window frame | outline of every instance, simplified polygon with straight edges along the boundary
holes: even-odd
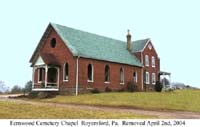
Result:
[[[104,69],[104,83],[109,84],[110,82],[110,69],[109,65],[106,65]],[[108,75],[107,73],[108,78],[107,79],[109,80],[106,80],[106,67],[108,67],[108,71],[107,69],[108,73],[107,71]]]
[[[145,55],[145,66],[149,66],[149,56],[147,55]]]
[[[152,67],[155,67],[155,57],[153,55],[151,60],[152,62],[151,61]]]
[[[137,71],[134,71],[133,74],[133,80],[136,84],[138,81],[138,76]],[[135,73],[135,77],[134,75]]]
[[[124,70],[122,66],[120,69],[120,84],[125,84],[125,81]]]
[[[63,72],[63,80],[64,82],[68,82],[69,81],[69,66],[68,62],[66,62],[64,63]],[[68,74],[66,75],[66,64],[67,66],[68,70],[67,68],[68,72],[67,71]],[[67,75],[67,79],[66,77]]]
[[[156,83],[156,77],[155,73],[152,73],[152,84],[155,85]]]
[[[150,79],[149,72],[146,72],[145,75],[145,82],[146,84],[150,84],[150,80],[149,77]],[[147,81],[147,79],[148,79],[148,80]]]
[[[88,63],[87,70],[87,81],[90,82],[94,82],[93,73],[94,75],[94,69],[92,64],[89,64]],[[91,65],[91,81],[89,78],[89,66]]]

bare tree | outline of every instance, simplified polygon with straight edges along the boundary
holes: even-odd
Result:
[[[9,92],[9,87],[7,87],[3,81],[0,81],[0,93],[5,93]]]
[[[11,89],[11,93],[15,93],[14,94],[18,93],[22,93],[23,91],[21,87],[17,85],[13,86],[13,88]]]

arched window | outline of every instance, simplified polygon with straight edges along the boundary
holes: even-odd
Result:
[[[152,67],[155,67],[155,58],[156,57],[152,56]]]
[[[105,78],[105,82],[109,82],[110,80],[110,69],[108,65],[106,65],[105,68],[105,75],[104,73]]]
[[[137,82],[137,71],[134,71],[133,74],[133,80],[136,84]]]
[[[145,55],[145,65],[148,66],[149,66],[149,56],[147,55]]]
[[[64,81],[68,81],[68,76],[69,70],[68,63],[66,63],[64,64],[63,73],[63,79]]]
[[[93,81],[93,67],[90,63],[88,66],[88,81]]]
[[[56,46],[56,39],[54,38],[52,38],[50,44],[52,48],[55,48]]]
[[[124,83],[124,72],[123,68],[120,68],[120,83]]]

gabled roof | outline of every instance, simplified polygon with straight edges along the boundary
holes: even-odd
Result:
[[[135,52],[139,52],[143,50],[148,42],[149,42],[150,39],[148,38],[146,39],[145,39],[134,41],[132,43],[132,51]]]
[[[74,56],[78,56],[88,58],[113,62],[125,64],[138,66],[141,67],[143,66],[136,57],[131,54],[127,49],[126,42],[98,35],[90,33],[60,25],[51,23],[52,26],[61,38],[63,40]]]
[[[127,47],[126,42],[106,37],[87,32],[75,29],[60,25],[52,23],[51,22],[48,26],[48,27],[38,45],[31,59],[30,58],[30,62],[33,62],[35,56],[36,57],[37,56],[37,52],[39,51],[44,42],[43,40],[45,39],[48,34],[48,30],[51,30],[50,26],[54,29],[66,45],[70,50],[74,57],[75,56],[79,56],[81,57],[94,59],[101,60],[118,63],[137,66],[141,67],[143,66],[138,59],[127,50]]]

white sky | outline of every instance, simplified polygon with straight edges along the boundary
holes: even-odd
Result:
[[[199,69],[198,66],[200,65],[199,48],[200,12],[200,1],[196,0],[164,0],[106,0],[55,0],[34,0],[30,2],[26,0],[20,0],[16,1],[12,0],[5,0],[0,2],[0,33],[1,37],[0,42],[0,80],[4,81],[6,85],[12,86],[15,85],[24,85],[29,80],[31,80],[32,70],[30,66],[29,60],[49,22],[60,24],[70,27],[90,32],[125,41],[127,29],[131,29],[132,39],[134,40],[147,38],[151,38],[154,45],[161,60],[161,70],[171,72],[172,74],[172,81],[178,82],[182,82],[189,85],[200,87]]]

